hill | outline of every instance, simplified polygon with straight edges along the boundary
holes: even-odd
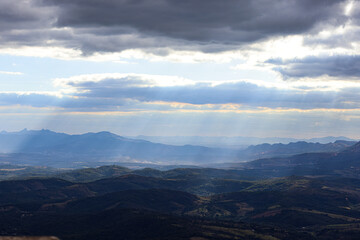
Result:
[[[360,168],[360,150],[359,143],[358,143],[339,152],[311,153],[300,154],[287,157],[280,157],[260,159],[237,165],[235,163],[232,167],[239,167],[243,169],[251,169],[255,171],[265,172],[273,172],[273,176],[281,176],[298,175],[302,176],[309,175],[322,175],[337,176],[359,178]]]
[[[360,224],[360,206],[359,180],[352,179],[291,177],[261,181],[249,181],[240,189],[207,196],[198,196],[188,192],[193,184],[189,179],[173,179],[146,177],[135,175],[125,175],[120,177],[110,178],[88,183],[76,183],[55,179],[37,179],[0,182],[0,233],[6,234],[56,235],[62,239],[115,239],[189,239],[195,236],[201,239],[321,239],[337,238],[357,239],[360,235],[356,224]],[[198,185],[199,189],[206,188],[206,184]],[[216,179],[223,181],[226,187],[225,179]]]
[[[342,151],[355,144],[357,142],[351,141],[341,141],[339,140],[334,142],[324,144],[318,143],[314,143],[301,141],[297,142],[292,142],[288,144],[280,144],[282,143],[274,144],[262,144],[253,146],[249,146],[248,148],[244,150],[239,152],[239,155],[248,159],[256,159],[274,157],[282,157],[305,153],[313,153],[334,152],[338,152]]]

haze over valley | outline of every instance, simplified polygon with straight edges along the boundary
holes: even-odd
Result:
[[[142,166],[142,164],[165,165],[185,165],[204,166],[214,164],[237,163],[261,158],[290,156],[296,154],[316,152],[338,152],[356,143],[354,140],[337,140],[332,143],[316,143],[300,141],[286,144],[279,143],[275,144],[268,144],[252,145],[245,148],[229,148],[215,147],[206,147],[187,144],[187,145],[178,146],[152,142],[140,139],[127,138],[108,132],[89,133],[78,135],[71,135],[62,133],[58,133],[48,130],[29,130],[25,129],[19,132],[6,132],[4,131],[0,133],[0,162],[7,164],[19,164],[35,166],[45,166],[65,168],[74,168],[96,166],[113,163],[126,165],[130,164]],[[337,139],[343,139],[342,136]],[[333,140],[337,138],[330,138]]]

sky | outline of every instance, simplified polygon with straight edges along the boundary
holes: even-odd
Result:
[[[307,138],[329,136],[344,136],[360,139],[360,1],[349,0],[150,0],[0,0],[0,130],[15,131],[23,129],[48,129],[60,132],[77,133],[108,131],[127,136],[145,135],[164,136],[234,136]]]

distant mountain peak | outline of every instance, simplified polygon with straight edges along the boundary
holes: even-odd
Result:
[[[114,134],[108,131],[101,131],[94,134],[105,135],[117,135],[115,134]]]

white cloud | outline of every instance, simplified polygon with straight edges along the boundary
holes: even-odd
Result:
[[[18,72],[4,71],[0,71],[0,74],[9,75],[23,75],[23,73],[22,72]]]

